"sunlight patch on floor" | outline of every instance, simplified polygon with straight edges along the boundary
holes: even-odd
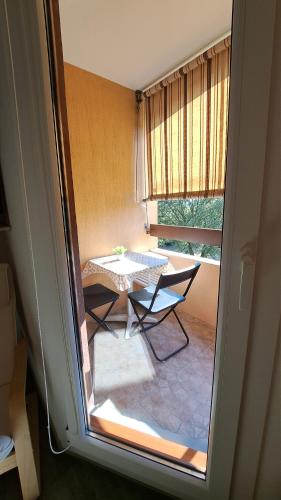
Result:
[[[97,347],[94,352],[93,361],[95,374],[94,385],[98,394],[120,388],[151,381],[155,378],[155,370],[145,342],[140,334],[135,335],[129,339],[124,340],[124,328],[115,330],[117,337],[115,337],[109,332],[102,331],[97,333],[95,339],[95,344]]]
[[[94,416],[108,420],[121,425],[126,426],[132,429],[140,431],[144,433],[158,437],[161,437],[161,434],[159,433],[149,425],[136,419],[125,416],[118,410],[112,401],[108,398],[101,406],[97,406],[92,413]]]

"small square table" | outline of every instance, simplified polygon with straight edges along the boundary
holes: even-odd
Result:
[[[90,259],[86,264],[82,273],[82,279],[94,273],[104,273],[111,279],[117,289],[121,291],[131,291],[135,281],[143,286],[157,283],[160,275],[167,271],[168,263],[168,258],[150,251],[145,252],[128,252],[122,256],[114,255]],[[129,338],[132,324],[137,321],[137,319],[132,308],[130,301],[128,299],[127,308],[127,314],[117,314],[108,316],[106,321],[127,322],[125,338]],[[147,321],[151,322],[156,319],[148,316]]]

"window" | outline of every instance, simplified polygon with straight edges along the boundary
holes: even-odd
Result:
[[[163,224],[171,226],[183,226],[200,228],[217,229],[221,230],[223,221],[223,197],[215,197],[213,198],[195,198],[172,200],[158,201],[158,224]],[[158,241],[158,247],[191,255],[218,260],[220,260],[221,251],[219,246],[203,243],[203,244],[185,241],[174,240],[160,237]]]

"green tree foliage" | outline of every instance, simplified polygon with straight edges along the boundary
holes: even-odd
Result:
[[[216,197],[214,198],[205,198],[170,200],[158,202],[158,223],[163,224],[184,226],[206,228],[221,229],[223,221],[223,197]],[[211,258],[220,260],[220,248],[218,247],[202,244],[197,244],[184,241],[178,241],[159,238],[158,243],[158,247],[168,249],[192,255],[198,255],[202,257]]]

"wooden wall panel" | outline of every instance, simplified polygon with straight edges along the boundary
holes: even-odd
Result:
[[[144,232],[145,213],[144,208],[135,203],[135,171],[134,148],[136,115],[134,91],[69,64],[65,62],[65,81],[73,175],[75,201],[81,264],[85,263],[89,258],[110,254],[114,246],[123,245],[132,250],[144,250],[156,246],[156,240]]]

